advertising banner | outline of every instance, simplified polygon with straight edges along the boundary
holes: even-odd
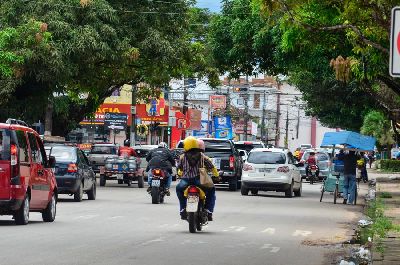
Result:
[[[210,95],[209,100],[209,104],[212,109],[225,109],[226,107],[226,96],[222,95]]]
[[[199,130],[194,130],[193,132],[193,136],[199,138],[205,138],[209,136],[210,133],[211,135],[210,129],[211,131],[211,120],[210,122],[206,120],[202,120],[201,123],[201,129]]]
[[[214,118],[215,138],[220,139],[232,139],[233,136],[232,127],[231,117],[229,116],[225,116],[223,117],[214,117]]]
[[[124,113],[128,115],[128,119],[127,122],[129,126],[131,123],[131,114],[130,116],[131,110],[131,104],[110,104],[106,103],[101,105],[100,106],[95,113],[93,119],[89,118],[85,118],[82,122],[79,123],[82,125],[104,125],[104,119],[105,113],[109,112],[112,113]]]

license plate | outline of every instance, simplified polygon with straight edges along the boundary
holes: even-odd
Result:
[[[160,180],[152,180],[152,186],[155,187],[160,187]]]
[[[195,196],[189,196],[187,200],[187,204],[186,211],[189,212],[196,212],[198,207],[199,197]]]
[[[113,164],[113,169],[116,170],[118,170],[118,165],[116,163],[114,166]]]
[[[119,180],[123,180],[123,174],[117,174],[117,179]]]
[[[271,169],[260,168],[259,171],[260,172],[264,172],[268,173],[271,172]]]
[[[221,159],[222,158],[213,158],[212,163],[213,161],[213,164],[217,167],[215,168],[220,169]]]

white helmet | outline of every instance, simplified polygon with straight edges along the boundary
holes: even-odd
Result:
[[[168,148],[168,144],[164,142],[160,142],[158,145],[158,147],[163,148]]]

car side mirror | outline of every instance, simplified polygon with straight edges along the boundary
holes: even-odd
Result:
[[[244,156],[246,155],[245,151],[241,150],[240,152],[239,150],[239,155],[243,157]]]
[[[49,156],[48,164],[48,168],[55,168],[56,162],[56,160],[54,156]]]

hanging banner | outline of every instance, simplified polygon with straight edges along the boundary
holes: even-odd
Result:
[[[201,117],[202,113],[200,110],[194,109],[188,109],[188,114],[187,112],[188,119],[190,122],[190,126],[187,128],[190,130],[200,130],[201,128]]]

